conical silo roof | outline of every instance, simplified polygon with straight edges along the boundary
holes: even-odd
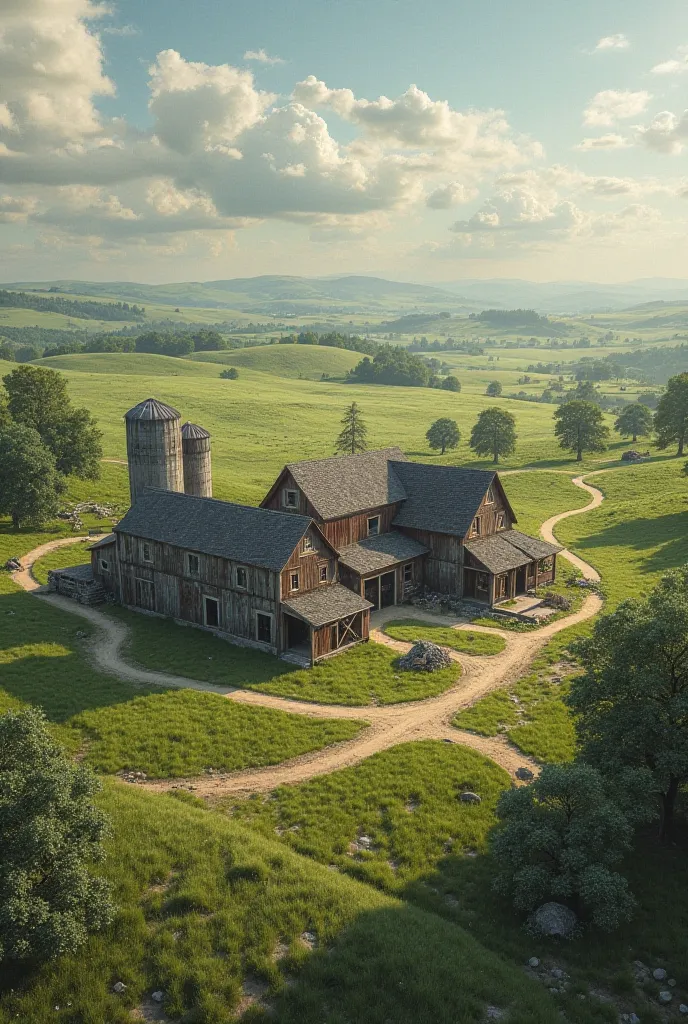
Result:
[[[180,419],[181,415],[176,409],[154,398],[148,398],[137,405],[126,413],[124,418],[128,421],[138,420],[139,421],[160,421]]]
[[[182,439],[206,439],[211,437],[210,433],[201,426],[187,422],[181,427]]]

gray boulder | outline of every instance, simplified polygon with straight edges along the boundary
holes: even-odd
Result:
[[[452,664],[452,660],[447,651],[430,641],[418,640],[407,654],[399,659],[398,666],[401,670],[412,671],[426,671],[430,672],[445,668]]]
[[[531,770],[526,767],[519,767],[515,772],[515,777],[522,781],[530,781],[534,779],[534,774]]]
[[[460,796],[460,800],[462,803],[473,804],[481,804],[481,797],[477,794],[473,792],[462,792]]]
[[[673,997],[673,993],[667,989],[659,992],[659,1001],[664,1004],[667,1004],[671,1002]]]
[[[661,968],[656,968],[652,973],[654,980],[658,981],[662,981],[667,977],[667,973],[665,969]]]
[[[562,904],[554,902],[549,902],[539,907],[534,913],[532,920],[535,929],[543,935],[567,938],[573,934],[577,925],[577,916],[571,909]]]

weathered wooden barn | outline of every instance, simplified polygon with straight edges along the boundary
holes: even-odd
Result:
[[[202,627],[240,644],[257,647],[301,664],[312,664],[369,637],[371,611],[402,603],[419,587],[492,606],[555,579],[557,547],[515,530],[516,519],[497,473],[410,462],[399,448],[289,464],[280,474],[259,508],[212,499],[210,435],[202,428],[187,423],[182,430],[179,412],[150,398],[126,414],[132,506],[111,535],[92,545],[91,577],[98,591],[130,608]],[[87,580],[73,575],[59,583],[85,594]]]

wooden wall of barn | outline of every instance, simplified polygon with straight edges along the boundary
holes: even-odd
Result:
[[[91,565],[94,578],[100,582],[106,592],[114,596],[118,595],[117,565],[116,558],[116,543],[114,537],[112,542],[91,551]],[[106,563],[108,568],[104,568],[102,563]]]
[[[257,644],[256,612],[264,612],[272,617],[272,649],[278,649],[280,641],[277,608],[280,575],[269,570],[236,562],[216,556],[199,554],[199,574],[191,575],[188,570],[187,551],[173,546],[153,541],[144,542],[150,547],[151,561],[143,561],[143,540],[119,533],[117,537],[119,569],[122,604],[147,608],[137,588],[137,580],[149,581],[154,587],[154,611],[158,614],[205,626],[204,597],[217,599],[220,607],[220,622],[216,631]],[[247,589],[236,587],[236,567],[245,568],[247,575]]]
[[[337,631],[339,627],[335,624],[312,630],[312,653],[314,662],[340,650],[345,650],[347,647],[337,648]],[[356,615],[353,625],[354,632],[363,641],[369,639],[370,612],[367,610]]]
[[[510,529],[514,525],[505,501],[502,496],[501,488],[493,485],[494,500],[489,502],[487,492],[475,517],[481,519],[480,532],[481,537],[492,535],[499,532],[497,523],[498,515],[503,514],[504,526],[500,529]],[[471,535],[470,528],[467,536]]]
[[[404,527],[401,531],[429,549],[429,553],[421,563],[423,576],[422,582],[431,590],[447,594],[458,595],[462,594],[462,576],[463,542],[459,537]]]
[[[286,599],[294,594],[291,585],[291,574],[297,570],[299,574],[299,593],[316,589],[321,585],[320,578],[320,566],[327,566],[328,574],[327,583],[338,581],[338,560],[334,551],[324,540],[320,532],[316,529],[311,528],[295,550],[281,574],[281,600]],[[306,537],[310,540],[313,549],[306,549]]]

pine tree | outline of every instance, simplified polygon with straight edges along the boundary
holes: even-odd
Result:
[[[341,421],[343,428],[335,443],[335,451],[344,454],[356,454],[367,450],[367,428],[362,419],[361,413],[357,403],[353,402],[346,411]]]

